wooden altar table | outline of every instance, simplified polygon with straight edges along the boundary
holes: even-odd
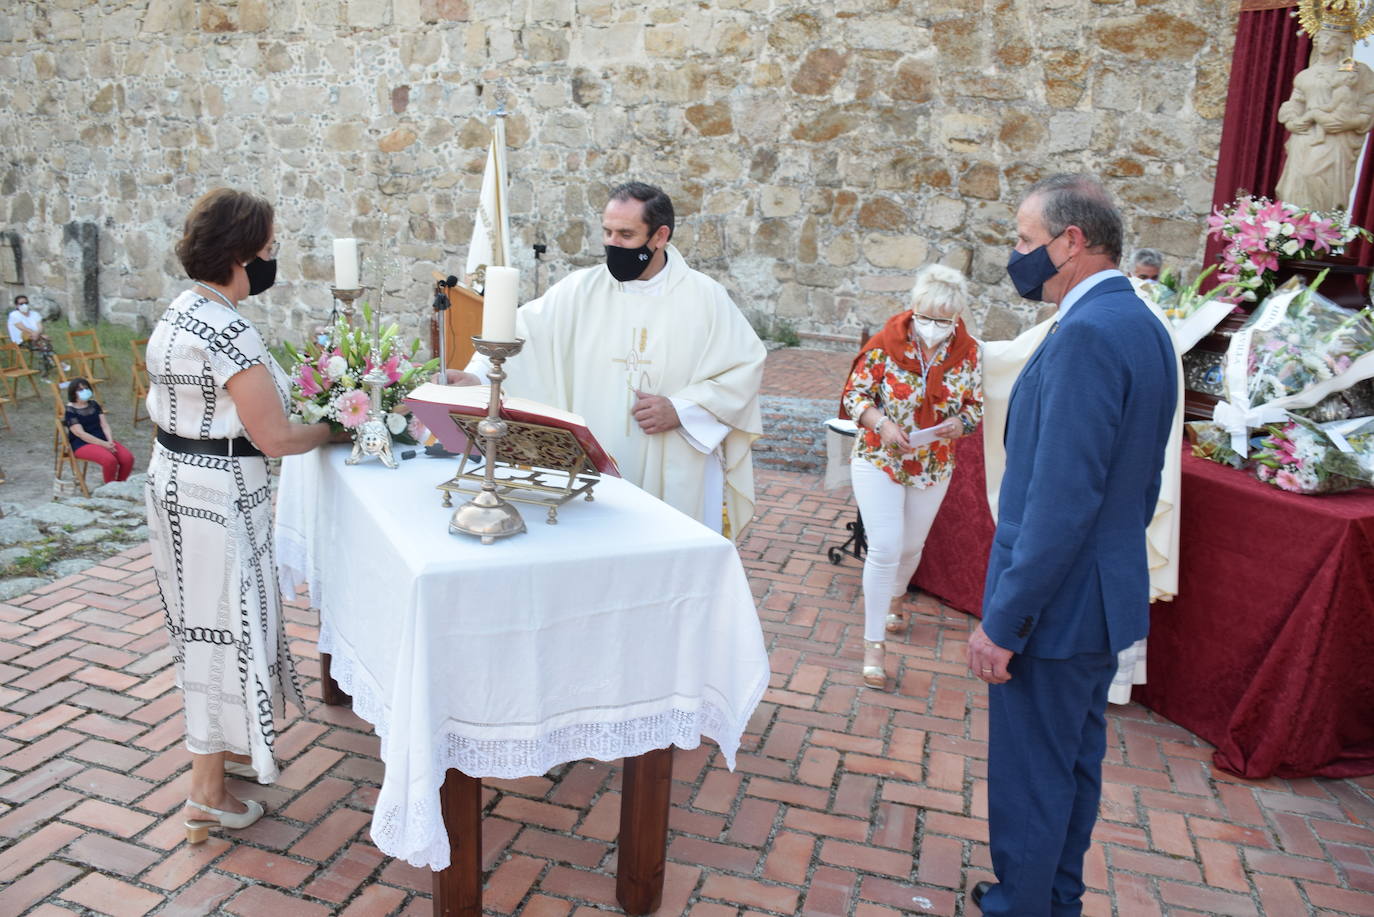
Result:
[[[557,765],[582,758],[625,759],[617,897],[628,913],[647,913],[658,906],[663,884],[672,746],[695,748],[703,735],[715,739],[731,768],[745,725],[767,686],[769,669],[757,615],[739,557],[731,543],[619,478],[597,484],[594,502],[574,501],[561,509],[557,526],[546,525],[543,511],[522,507],[530,532],[488,545],[446,532],[449,515],[435,486],[452,475],[454,460],[412,459],[393,471],[374,461],[346,468],[347,447],[337,446],[284,460],[278,503],[278,558],[285,590],[305,581],[321,614],[320,647],[329,677],[379,733],[385,773],[370,832],[381,851],[435,870],[435,913],[481,914],[480,779],[542,775]]]

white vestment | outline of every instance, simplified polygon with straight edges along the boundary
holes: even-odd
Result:
[[[987,496],[994,522],[997,517],[1000,486],[1005,466],[1004,434],[1012,388],[1019,373],[1046,335],[1056,319],[1051,317],[1027,330],[1011,341],[992,341],[983,343],[982,361],[984,402],[983,429]],[[1176,358],[1177,407],[1161,473],[1161,485],[1154,514],[1146,531],[1151,601],[1169,601],[1178,593],[1179,499],[1181,483],[1182,414],[1184,395],[1181,358],[1175,340]],[[1123,705],[1129,701],[1131,684],[1145,682],[1145,639],[1119,653],[1119,668],[1109,693],[1109,701]],[[1145,299],[1146,304],[1175,339],[1171,325],[1157,306]]]
[[[627,480],[719,532],[722,503],[735,539],[752,520],[754,497],[750,445],[762,432],[758,396],[766,351],[746,319],[719,283],[690,268],[671,244],[665,267],[650,281],[620,284],[603,265],[575,272],[517,311],[516,335],[526,341],[520,354],[507,362],[506,392],[580,414]],[[671,398],[683,427],[664,434],[646,435],[631,415],[637,391]],[[475,355],[466,370],[483,376],[489,367],[485,358]]]

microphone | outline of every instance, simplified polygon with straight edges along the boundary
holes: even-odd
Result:
[[[449,308],[450,302],[444,289],[455,287],[458,283],[458,278],[454,275],[448,275],[446,279],[434,271],[435,287],[435,296],[431,307],[436,311],[443,311]]]

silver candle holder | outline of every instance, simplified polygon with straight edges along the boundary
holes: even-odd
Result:
[[[352,289],[342,289],[331,287],[331,292],[334,298],[343,305],[342,310],[335,308],[335,313],[342,311],[349,325],[353,325],[354,311],[354,303],[368,288],[360,286]]]
[[[524,520],[514,506],[498,495],[495,480],[495,467],[498,441],[508,434],[508,424],[500,418],[501,386],[506,374],[502,366],[505,360],[519,353],[524,341],[494,341],[472,337],[475,349],[490,360],[491,366],[488,376],[491,382],[487,415],[477,426],[477,432],[482,437],[485,460],[484,480],[479,492],[455,510],[448,527],[451,533],[479,536],[483,544],[491,544],[497,538],[526,532]]]

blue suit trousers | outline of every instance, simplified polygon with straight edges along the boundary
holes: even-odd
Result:
[[[1082,910],[1084,856],[1089,847],[1101,792],[1101,767],[1105,750],[1107,693],[1116,668],[1114,653],[1090,653],[1057,660],[1016,654],[1010,664],[1011,681],[989,688],[989,826],[992,863],[998,882],[982,899],[982,913],[988,917],[1077,917]]]

